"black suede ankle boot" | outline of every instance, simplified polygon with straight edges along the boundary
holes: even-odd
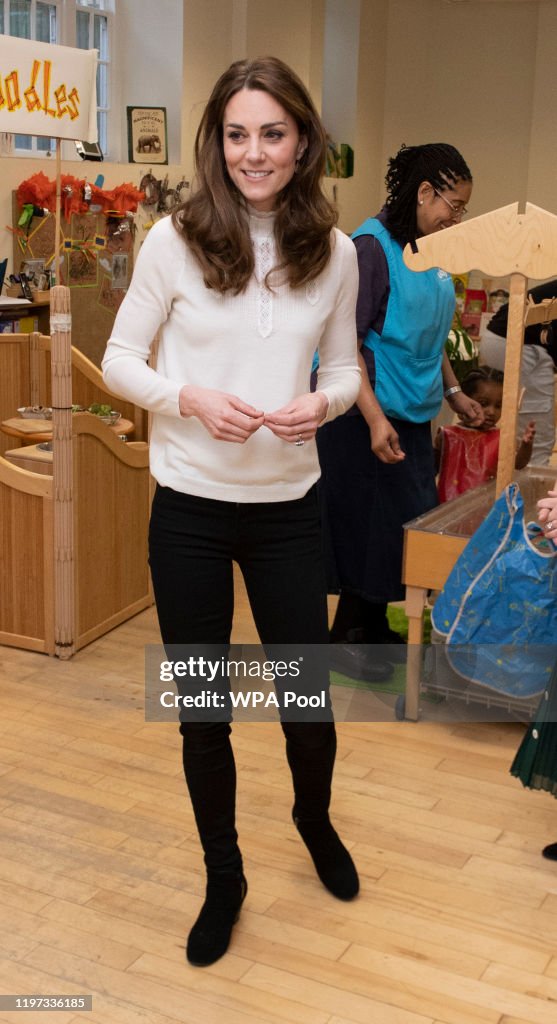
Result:
[[[186,949],[187,960],[194,966],[208,966],[222,957],[229,946],[232,930],[239,917],[241,907],[247,893],[247,881],[241,872],[218,873],[208,871],[205,901],[198,917],[189,934]]]
[[[318,876],[325,887],[337,898],[345,901],[353,899],[359,892],[359,880],[356,868],[350,854],[340,839],[327,816],[317,820],[300,820],[293,810],[293,820],[312,858]]]

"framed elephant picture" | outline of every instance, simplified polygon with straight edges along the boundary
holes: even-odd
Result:
[[[129,162],[149,164],[168,164],[167,126],[166,108],[156,107],[133,107],[127,106],[128,139],[128,156]]]

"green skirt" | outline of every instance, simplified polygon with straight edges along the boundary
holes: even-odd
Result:
[[[510,770],[511,774],[520,779],[525,787],[548,791],[557,797],[557,663],[555,664],[546,690],[542,696],[535,720],[529,727],[517,752]]]

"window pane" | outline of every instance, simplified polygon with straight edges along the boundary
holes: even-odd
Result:
[[[107,113],[104,111],[98,111],[97,116],[98,136],[98,140],[102,153],[106,157],[108,149],[107,138]]]
[[[3,4],[0,4],[0,33],[4,34],[4,11]]]
[[[86,49],[90,49],[89,36],[89,16],[87,12],[77,11],[76,16],[76,44],[78,48]]]
[[[108,59],[108,32],[107,17],[96,15],[94,17],[94,38],[93,47],[99,50],[99,58],[104,60]]]
[[[37,137],[37,147],[38,151],[43,152],[47,151],[49,152],[55,150],[55,140],[45,137]]]
[[[107,65],[99,63],[97,67],[97,107],[104,108],[108,107],[108,70]]]
[[[36,31],[35,36],[37,40],[49,43],[55,43],[57,40],[56,23],[56,7],[51,4],[41,2],[37,2],[36,9]]]
[[[31,39],[31,0],[11,0],[10,7],[10,34],[18,37]]]
[[[32,137],[27,135],[21,135],[15,134],[15,150],[26,150],[30,151],[32,148]]]

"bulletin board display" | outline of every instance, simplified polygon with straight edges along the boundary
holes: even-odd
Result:
[[[116,314],[130,282],[133,269],[133,251],[134,221],[131,215],[120,216],[99,212],[71,213],[61,219],[60,276],[58,283],[68,286],[71,292],[72,344],[85,354],[95,365],[100,366]],[[26,260],[43,260],[47,267],[54,267],[55,229],[55,214],[33,218],[28,228],[17,228],[20,211],[14,193],[13,202],[14,249],[14,272],[18,274]]]

